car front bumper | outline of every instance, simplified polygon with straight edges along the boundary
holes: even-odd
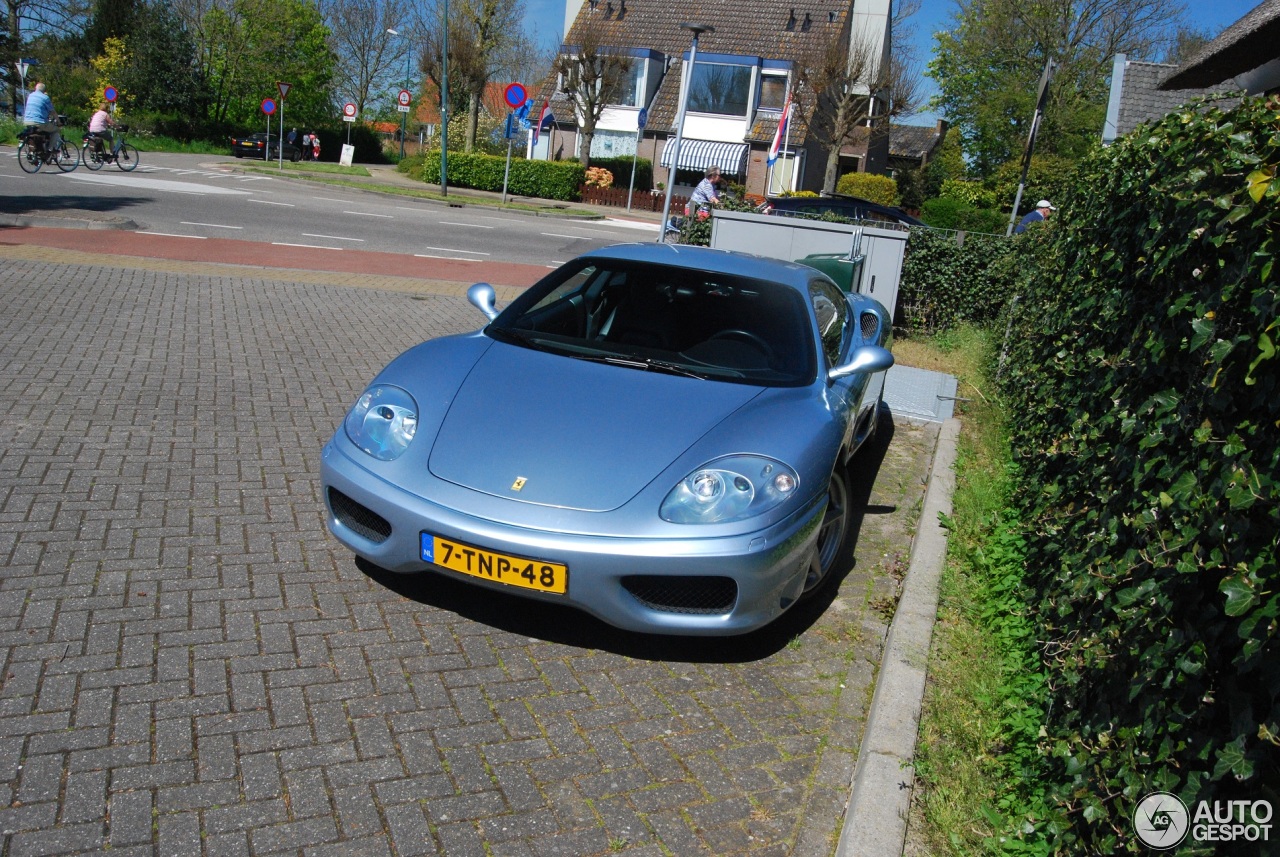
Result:
[[[614,626],[637,632],[680,635],[730,635],[750,632],[776,619],[800,597],[827,501],[825,493],[797,513],[763,530],[727,537],[637,538],[571,534],[519,527],[478,518],[433,503],[374,476],[331,442],[322,451],[321,478],[329,529],[340,542],[357,555],[382,568],[399,573],[434,571],[472,584],[538,600],[573,605]],[[546,593],[463,574],[423,561],[420,538],[424,532],[490,552],[563,564],[569,570],[566,594]]]

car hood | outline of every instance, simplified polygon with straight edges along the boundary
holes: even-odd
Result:
[[[760,393],[760,387],[688,378],[570,358],[498,343],[486,350],[458,390],[438,432],[428,463],[433,476],[466,488],[522,502],[585,511],[611,511],[628,502],[701,437]]]

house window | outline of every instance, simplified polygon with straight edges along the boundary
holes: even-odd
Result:
[[[766,71],[761,74],[760,92],[758,108],[764,110],[781,111],[784,106],[787,89],[787,77],[785,73],[773,73]]]
[[[752,81],[752,69],[746,66],[711,63],[698,63],[695,67],[690,81],[687,109],[693,112],[746,117]]]
[[[632,60],[630,65],[619,85],[618,93],[614,103],[621,106],[634,107],[644,107],[644,84],[646,76],[646,60],[636,58]]]

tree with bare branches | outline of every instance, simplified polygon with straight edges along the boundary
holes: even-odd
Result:
[[[590,152],[597,125],[607,106],[617,102],[623,86],[632,72],[633,58],[607,44],[603,26],[589,26],[581,30],[581,43],[558,56],[553,64],[553,71],[560,79],[560,87],[573,104],[579,128],[577,157],[584,167],[590,166]]]
[[[886,141],[891,117],[914,111],[918,99],[919,77],[905,60],[893,60],[881,39],[851,29],[847,22],[840,26],[832,26],[829,36],[797,61],[795,101],[800,111],[809,115],[809,135],[826,153],[822,187],[824,193],[834,192],[839,175],[839,159],[842,148],[883,135]]]
[[[359,115],[363,115],[369,102],[376,99],[380,90],[388,87],[392,81],[400,82],[410,64],[411,41],[387,32],[405,25],[403,4],[389,0],[325,0],[320,6],[330,32],[330,46],[337,58],[334,81],[336,93],[354,102]]]

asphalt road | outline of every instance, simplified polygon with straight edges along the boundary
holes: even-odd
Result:
[[[346,187],[285,180],[242,169],[251,162],[225,157],[142,152],[139,168],[127,174],[110,165],[94,173],[83,166],[67,174],[47,166],[34,175],[21,172],[12,147],[0,148],[0,204],[6,212],[88,210],[133,221],[137,233],[169,237],[239,240],[327,253],[358,250],[409,255],[416,258],[477,262],[514,262],[552,268],[590,249],[621,242],[652,239],[656,226],[605,221],[539,218],[478,206],[457,207],[405,197],[366,193]]]

